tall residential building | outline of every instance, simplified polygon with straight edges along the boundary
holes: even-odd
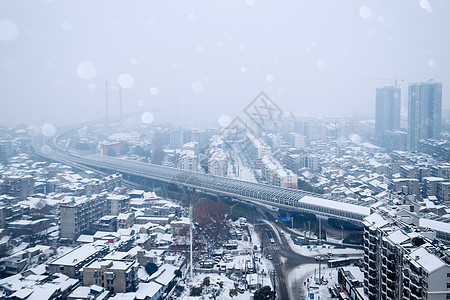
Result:
[[[440,140],[441,128],[442,102],[442,83],[437,83],[431,80],[429,82],[410,84],[408,94],[408,148],[411,150],[417,150],[417,144],[422,139],[427,139],[431,138]]]
[[[386,131],[395,131],[400,129],[400,118],[401,96],[401,89],[397,87],[391,86],[385,86],[387,87],[377,88],[376,91],[376,102],[375,125],[375,132],[377,137],[382,137]]]
[[[435,239],[436,233],[428,229],[420,230],[412,223],[418,223],[420,219],[408,218],[408,212],[395,211],[396,216],[392,215],[387,211],[380,210],[378,213],[374,213],[364,220],[364,292],[370,300],[387,299],[412,299],[416,300],[423,299],[450,299],[450,257],[447,246]]]

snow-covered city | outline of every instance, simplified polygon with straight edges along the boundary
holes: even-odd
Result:
[[[290,1],[250,0],[215,2],[201,0],[133,1],[111,0],[85,1],[66,0],[16,1],[0,1],[0,230],[0,299],[21,300],[263,300],[331,299],[352,300],[450,300],[450,96],[449,18],[450,2],[435,0],[389,1]]]

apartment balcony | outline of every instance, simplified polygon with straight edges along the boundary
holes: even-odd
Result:
[[[388,270],[390,270],[395,271],[396,269],[396,265],[397,264],[393,263],[388,262],[386,265]]]
[[[396,261],[396,255],[392,254],[390,254],[386,256],[387,260],[393,263],[397,262]]]
[[[373,286],[374,287],[369,286],[369,298],[372,293],[372,295],[376,295],[378,294],[378,290],[377,287]]]
[[[409,288],[410,284],[410,281],[408,279],[404,279],[403,282],[404,289],[405,288]]]
[[[397,278],[396,273],[388,270],[386,273],[388,279],[392,281],[396,281]]]
[[[421,287],[422,286],[421,281],[421,277],[418,276],[414,274],[411,274],[410,278],[411,282],[411,284],[417,286],[417,287]]]
[[[409,289],[405,289],[404,287],[403,292],[403,294],[404,298],[408,298],[410,295],[410,290]]]
[[[413,295],[420,298],[422,297],[422,290],[424,289],[420,288],[417,288],[413,286],[411,288],[411,296],[413,296]]]

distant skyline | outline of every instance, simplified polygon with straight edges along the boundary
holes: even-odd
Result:
[[[441,135],[442,105],[442,83],[432,82],[411,84],[408,91],[408,97],[409,101],[408,108],[408,148],[416,151],[418,142],[423,139],[439,139]]]
[[[374,118],[376,88],[393,85],[396,77],[402,90],[402,115],[406,116],[408,83],[434,80],[442,83],[442,108],[450,108],[450,54],[450,37],[449,1],[416,0],[386,1],[282,1],[251,0],[218,2],[202,1],[76,1],[44,0],[40,1],[1,1],[0,6],[0,125],[14,126],[20,123],[40,126],[45,123],[61,125],[102,118],[104,114],[104,83],[108,81],[123,86],[124,113],[143,111],[142,120],[147,123],[185,123],[206,122],[218,124],[220,118],[243,115],[244,108],[263,90],[286,112],[307,115],[345,116],[356,113]],[[110,113],[118,115],[118,94],[116,88],[111,93]]]

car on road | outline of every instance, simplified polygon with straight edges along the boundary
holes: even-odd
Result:
[[[272,255],[268,254],[267,256],[266,254],[266,258],[269,260],[272,260],[273,259]]]
[[[270,243],[273,243],[271,244],[275,243],[275,242],[274,238],[270,238]]]
[[[324,259],[324,258],[320,256],[316,256],[315,259],[317,261],[321,260],[322,262]]]

